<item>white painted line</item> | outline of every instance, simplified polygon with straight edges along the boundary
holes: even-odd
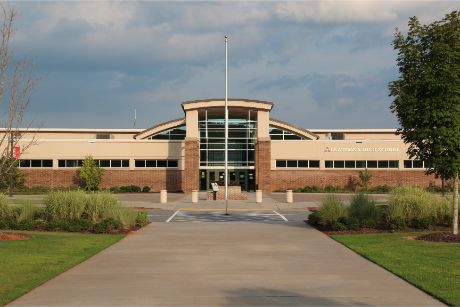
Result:
[[[172,214],[168,219],[166,222],[170,222],[180,211],[181,210],[178,210]]]
[[[279,216],[285,221],[287,222],[288,221],[287,218],[276,211],[272,211]]]

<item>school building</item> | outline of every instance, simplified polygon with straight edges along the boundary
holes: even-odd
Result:
[[[184,117],[161,123],[147,129],[32,129],[27,131],[19,145],[25,146],[34,137],[34,143],[24,151],[20,158],[20,169],[25,175],[25,186],[67,187],[78,183],[77,170],[85,156],[90,155],[105,169],[102,187],[130,185],[149,186],[154,192],[162,189],[187,192],[209,189],[211,182],[222,182],[224,177],[224,99],[207,99],[182,102]],[[425,175],[423,162],[409,159],[406,154],[407,146],[393,129],[306,129],[271,117],[270,113],[274,106],[273,102],[244,99],[229,99],[229,135],[228,148],[229,182],[241,186],[243,190],[261,189],[265,192],[313,186],[324,187],[329,185],[343,187],[352,185],[357,179],[359,171],[367,168],[372,174],[371,186],[384,185],[395,186],[404,184],[426,186],[432,182],[440,186],[440,181],[432,176]]]

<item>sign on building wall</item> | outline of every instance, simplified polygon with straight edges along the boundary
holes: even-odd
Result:
[[[13,156],[15,159],[19,159],[20,157],[20,146],[15,146],[13,150]]]
[[[397,147],[325,147],[324,152],[399,152],[399,148]]]

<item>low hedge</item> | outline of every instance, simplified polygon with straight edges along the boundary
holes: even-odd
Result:
[[[101,192],[95,193],[86,193],[82,191],[56,191],[48,194],[44,200],[45,208],[39,208],[28,204],[15,206],[9,205],[3,195],[0,195],[0,229],[33,230],[41,230],[79,232],[106,233],[124,232],[142,227],[148,223],[148,218],[146,212],[120,206],[116,197],[108,193]]]
[[[308,223],[323,230],[331,230],[335,231],[344,230],[359,230],[363,228],[398,229],[412,228],[417,229],[428,229],[437,226],[449,226],[452,219],[452,214],[450,201],[446,198],[419,188],[409,187],[400,187],[394,189],[387,204],[383,205],[378,205],[365,194],[358,194],[353,197],[349,206],[347,206],[337,198],[331,195],[327,196],[319,209],[311,214],[308,219]]]

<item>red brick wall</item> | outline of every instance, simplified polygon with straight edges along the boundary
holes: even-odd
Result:
[[[271,145],[270,141],[262,140],[258,140],[255,146],[255,150],[256,178],[256,188],[265,191],[272,191],[271,184],[271,172],[270,168],[271,168],[270,162],[271,158]]]
[[[343,187],[348,187],[352,181],[359,182],[359,171],[355,170],[276,170],[271,172],[271,191],[301,188],[307,186],[313,186],[324,187],[328,185]],[[408,185],[418,185],[424,187],[428,186],[430,182],[434,182],[437,186],[441,185],[441,179],[435,179],[433,175],[427,176],[424,171],[396,170],[368,170],[372,175],[370,186],[385,185],[391,186]]]
[[[192,190],[199,190],[199,144],[198,140],[189,140],[185,139],[185,148],[184,171],[182,181],[182,190],[186,193],[191,193]]]
[[[181,185],[182,171],[178,170],[110,170],[106,169],[103,178],[101,185],[102,188],[109,188],[115,186],[136,185],[141,187],[145,186],[149,186],[152,191],[158,191],[165,188],[169,191],[181,191]],[[77,170],[63,170],[41,169],[20,169],[25,176],[25,186],[30,187],[42,186],[49,187],[67,187],[78,184]]]

